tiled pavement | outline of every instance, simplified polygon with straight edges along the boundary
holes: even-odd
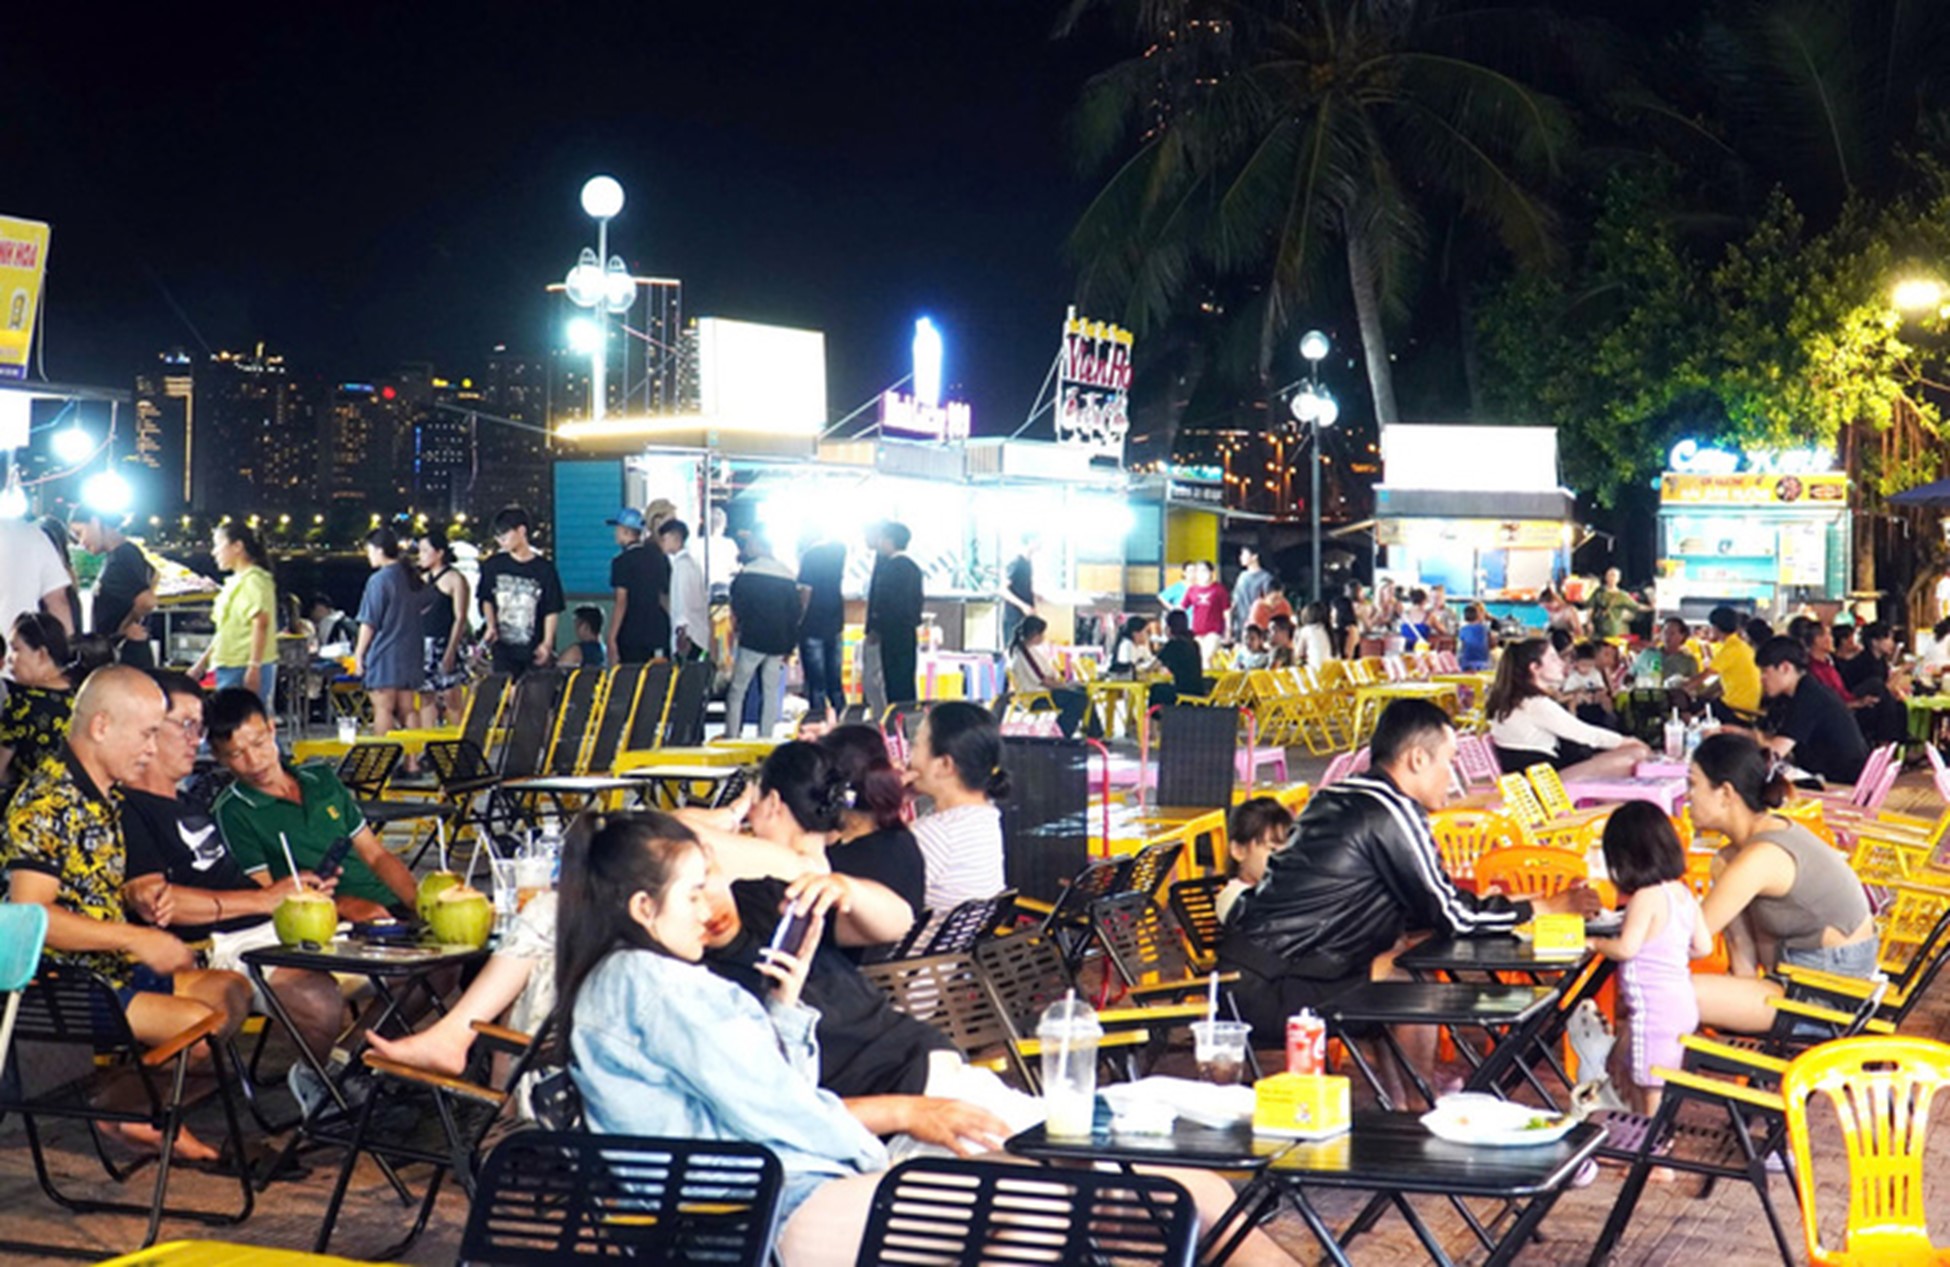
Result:
[[[1698,1181],[1684,1176],[1675,1182],[1650,1184],[1614,1260],[1617,1264],[1734,1267],[1778,1263],[1753,1192],[1742,1183],[1721,1183],[1710,1196],[1700,1197]],[[0,1123],[0,1239],[49,1241],[95,1251],[102,1257],[133,1247],[142,1234],[139,1220],[98,1216],[74,1218],[55,1208],[38,1190],[19,1123]],[[319,1223],[336,1166],[325,1158],[305,1182],[279,1184],[263,1196],[249,1224],[211,1234],[260,1245],[308,1248]],[[1591,1186],[1565,1195],[1547,1221],[1544,1234],[1518,1258],[1524,1264],[1581,1264],[1618,1195],[1620,1172],[1607,1168]],[[333,1249],[346,1254],[371,1253],[398,1237],[411,1217],[393,1198],[375,1169],[367,1164],[356,1175]],[[407,1261],[421,1264],[452,1263],[465,1217],[465,1199],[451,1187],[441,1200],[430,1228]],[[1419,1263],[1427,1259],[1406,1226],[1392,1214],[1351,1247],[1356,1264]],[[79,1132],[56,1128],[54,1165],[83,1189],[111,1195]],[[1442,1202],[1424,1201],[1417,1205],[1452,1254],[1464,1262],[1481,1259],[1460,1220]],[[1921,1035],[1950,1038],[1950,993],[1941,987],[1920,1008],[1910,1028]],[[1941,807],[1926,778],[1910,774],[1902,780],[1891,806],[1931,815]],[[220,1200],[236,1191],[212,1176],[186,1172],[171,1185],[180,1200]],[[1305,1263],[1320,1260],[1316,1247],[1298,1220],[1286,1214],[1271,1227],[1274,1236]],[[1317,1202],[1331,1226],[1345,1225],[1360,1204],[1359,1197],[1321,1193]],[[1930,1173],[1950,1175],[1950,1134],[1940,1115],[1930,1150]],[[1838,1166],[1822,1167],[1825,1211],[1842,1199]],[[1786,1216],[1793,1218],[1793,1198],[1785,1179],[1776,1178],[1772,1190]],[[166,1225],[164,1236],[197,1236],[202,1229],[178,1223]],[[1932,1209],[1950,1214],[1950,1201],[1941,1189],[1932,1193]],[[1296,762],[1296,779],[1318,774],[1317,762]],[[44,1260],[0,1253],[0,1261],[25,1264]],[[145,1188],[153,1172],[144,1170],[130,1189]],[[1941,1226],[1938,1238],[1950,1240],[1950,1226]]]

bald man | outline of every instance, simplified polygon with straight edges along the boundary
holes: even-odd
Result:
[[[198,970],[191,949],[166,930],[129,923],[123,903],[126,856],[121,821],[121,784],[139,778],[154,758],[169,704],[162,689],[146,672],[114,665],[91,673],[76,695],[68,742],[28,773],[7,810],[7,833],[0,846],[11,902],[47,907],[46,961],[98,972],[117,990],[135,1038],[149,1045],[165,1041],[216,1012],[225,1017],[225,1033],[233,1032],[248,1012],[248,982],[237,973]],[[183,1132],[176,1155],[186,1160],[209,1159],[216,1154]],[[155,1143],[155,1133],[146,1129],[121,1132],[133,1142]]]

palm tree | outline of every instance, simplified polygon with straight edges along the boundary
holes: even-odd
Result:
[[[1522,262],[1544,262],[1555,247],[1555,221],[1540,192],[1571,135],[1567,110],[1502,57],[1548,29],[1528,15],[1451,0],[1074,0],[1063,32],[1100,8],[1127,26],[1142,52],[1089,80],[1074,121],[1080,157],[1093,166],[1115,165],[1072,233],[1084,302],[1121,307],[1125,323],[1141,333],[1156,329],[1218,286],[1236,297],[1228,312],[1248,323],[1259,386],[1269,388],[1281,337],[1336,296],[1327,287],[1344,281],[1355,310],[1376,417],[1382,424],[1398,421],[1385,322],[1406,313],[1431,218],[1461,215],[1481,224]]]

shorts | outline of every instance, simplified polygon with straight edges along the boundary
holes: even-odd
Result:
[[[125,1009],[133,1000],[136,995],[141,993],[174,994],[173,976],[156,973],[146,965],[137,964],[126,983],[116,988],[115,992],[118,1000]]]
[[[425,648],[425,679],[423,689],[430,691],[443,691],[465,684],[466,678],[464,654],[457,653],[454,671],[450,674],[443,671],[442,664],[446,647],[446,639],[426,638],[424,642]]]
[[[1318,980],[1289,974],[1270,979],[1241,965],[1232,994],[1240,1019],[1253,1027],[1252,1042],[1256,1048],[1283,1049],[1286,1039],[1286,1021],[1305,1008],[1324,1015],[1329,1001],[1371,980],[1368,972],[1330,980]],[[1379,1034],[1379,1025],[1355,1024],[1337,1027],[1337,1037],[1368,1038]]]
[[[1779,956],[1780,961],[1813,970],[1865,980],[1874,979],[1879,973],[1879,939],[1870,938],[1834,947],[1782,947]]]

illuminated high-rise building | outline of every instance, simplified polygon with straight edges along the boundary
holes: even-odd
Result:
[[[468,501],[468,513],[478,518],[490,517],[505,504],[521,504],[537,523],[547,523],[553,516],[551,453],[548,430],[551,416],[551,387],[548,361],[510,352],[505,345],[497,345],[488,358],[479,413],[472,416],[477,472]],[[581,390],[585,403],[588,389],[586,376]]]
[[[156,365],[136,376],[133,394],[132,444],[119,452],[123,471],[135,494],[134,505],[156,515],[177,515],[193,503],[190,461],[195,407],[195,365],[189,354],[179,347],[160,354]]]
[[[251,353],[216,352],[194,368],[185,444],[191,510],[214,515],[285,509],[311,502],[318,467],[319,383],[293,375],[280,355],[266,355],[261,342]]]

